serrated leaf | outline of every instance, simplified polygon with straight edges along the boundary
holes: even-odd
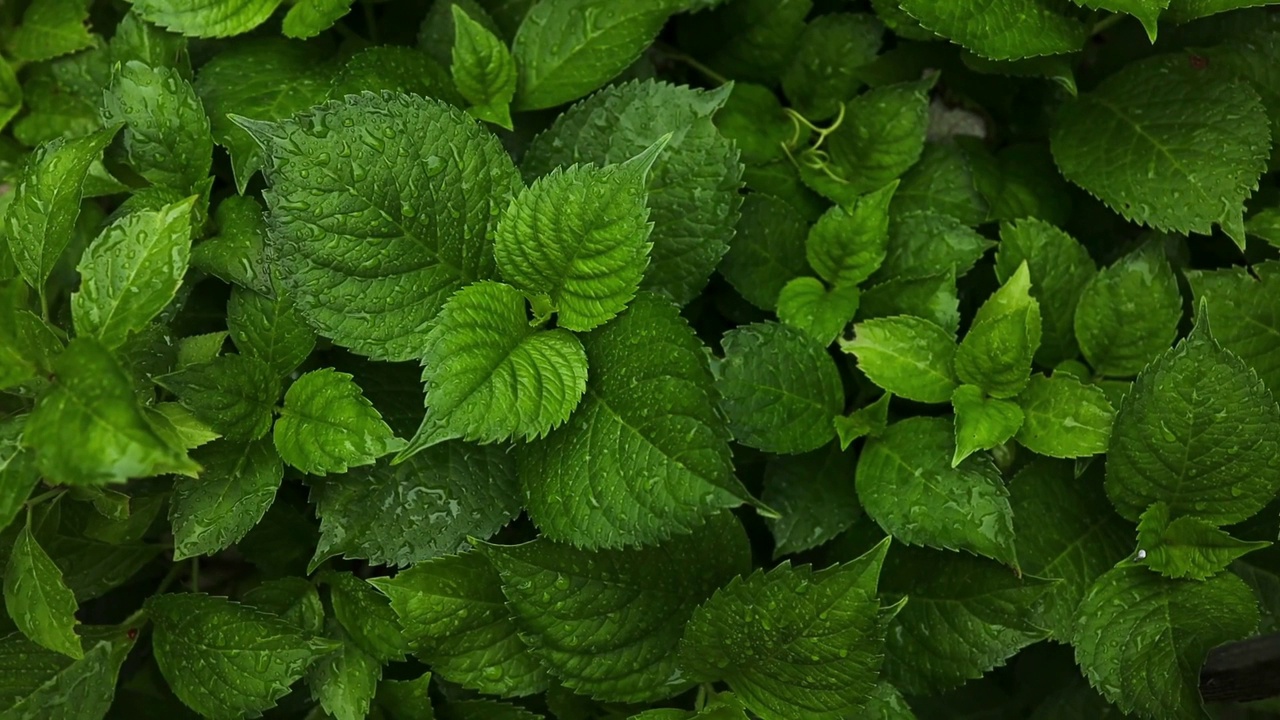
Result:
[[[1026,418],[1016,437],[1019,443],[1033,452],[1053,457],[1066,458],[1086,457],[1106,452],[1109,444],[1115,412],[1102,389],[1094,385],[1086,385],[1068,374],[1057,372],[1051,376],[1034,375],[1016,401]]]
[[[0,716],[7,720],[96,720],[105,716],[112,708],[121,667],[135,644],[132,639],[116,636],[93,644],[80,660],[59,666],[49,663],[48,659],[35,657],[35,646],[22,646],[16,633],[0,640],[0,664],[7,677],[20,676],[31,671],[34,663],[38,680],[22,688],[20,694],[8,692],[12,688],[0,688]],[[20,663],[23,667],[11,667],[10,660]]]
[[[401,661],[410,649],[399,622],[387,598],[367,582],[349,573],[325,573],[324,578],[330,589],[330,599],[335,616],[345,630],[351,641],[380,662]]]
[[[766,194],[752,193],[743,201],[741,218],[738,223],[738,232],[718,269],[731,286],[749,302],[763,310],[773,310],[777,306],[779,295],[787,283],[810,272],[805,256],[805,247],[809,226],[800,212],[784,201]]]
[[[737,442],[769,452],[789,454],[806,452],[824,446],[834,435],[833,420],[844,408],[844,392],[837,368],[824,347],[799,331],[784,325],[769,323],[758,323],[733,329],[722,338],[725,356],[720,365],[716,386],[722,396],[721,407],[728,419],[730,431]]]
[[[309,633],[319,633],[323,630],[325,617],[325,608],[315,585],[304,578],[296,577],[284,577],[267,581],[248,590],[242,597],[242,603],[279,617],[289,623]]]
[[[80,639],[76,634],[78,606],[74,595],[64,582],[61,572],[36,539],[29,523],[19,531],[8,560],[4,575],[4,603],[9,615],[20,630],[29,638],[44,647],[77,659],[84,657]]]
[[[189,80],[192,74],[188,48],[188,41],[185,37],[168,32],[143,20],[136,13],[128,12],[116,26],[109,47],[113,63],[125,63],[135,60],[152,67],[171,67],[177,70],[182,77]]]
[[[895,395],[920,402],[941,403],[949,401],[958,383],[953,368],[956,345],[953,335],[926,319],[902,315],[868,320],[854,325],[854,337],[850,340],[841,340],[841,350],[857,356],[859,369],[875,384]]]
[[[353,642],[340,625],[330,619],[326,635],[341,645],[340,649],[321,658],[308,669],[306,679],[311,691],[312,698],[335,720],[363,720],[368,717],[377,687],[382,675],[382,664]]]
[[[175,561],[206,555],[212,555],[238,541],[260,521],[274,500],[283,477],[283,465],[266,438],[252,442],[221,442],[195,452],[193,458],[204,467],[198,478],[181,478],[175,483],[170,503],[169,518],[173,528]]]
[[[286,37],[302,39],[313,37],[332,27],[349,12],[355,0],[300,0],[289,9],[282,22],[282,31]]]
[[[1100,272],[1085,288],[1076,310],[1075,331],[1083,354],[1096,371],[1104,375],[1124,377],[1136,374],[1158,355],[1166,350],[1175,338],[1182,313],[1182,302],[1176,280],[1159,242],[1149,242]]]
[[[950,271],[918,278],[904,278],[884,281],[863,289],[858,314],[860,320],[906,315],[928,320],[948,331],[953,338],[956,333],[960,323],[958,294],[954,271]]]
[[[512,126],[509,107],[515,94],[517,74],[515,63],[505,43],[481,24],[475,21],[459,5],[452,5],[455,34],[452,52],[452,71],[455,83],[459,91],[471,106],[468,110],[472,115],[510,130]]]
[[[447,69],[453,64],[452,52],[457,36],[457,23],[454,16],[455,9],[464,13],[488,32],[509,39],[514,35],[514,28],[505,33],[494,20],[489,11],[496,8],[497,4],[488,2],[481,3],[476,0],[444,0],[438,3],[432,3],[422,20],[417,32],[417,48]],[[515,9],[519,16],[515,20],[518,25],[533,4],[524,0],[512,0],[525,6]]]
[[[605,165],[624,162],[643,151],[669,132],[673,135],[647,174],[647,204],[652,225],[650,261],[640,288],[662,292],[683,306],[697,296],[728,249],[743,200],[739,193],[743,171],[735,146],[715,129],[711,116],[726,103],[727,90],[705,91],[648,80],[610,86],[579,102],[558,117],[549,130],[537,136],[520,161],[527,179],[548,174],[555,168],[583,162]]]
[[[976,386],[967,384],[956,387],[951,399],[955,415],[955,449],[951,462],[953,467],[975,452],[993,449],[1011,439],[1023,425],[1024,415],[1018,404],[1012,401],[988,397],[982,389]]]
[[[210,362],[220,354],[228,336],[228,332],[215,332],[181,338],[177,343],[176,367],[181,368]]]
[[[275,294],[265,256],[267,229],[261,205],[253,198],[233,195],[220,202],[214,215],[219,233],[195,245],[191,253],[191,266],[228,282],[267,295]]]
[[[474,280],[491,276],[496,268],[489,247],[500,209],[519,185],[519,176],[499,142],[458,109],[416,96],[365,94],[323,104],[278,124],[238,120],[265,148],[269,156],[267,200],[271,230],[269,247],[278,261],[281,277],[301,313],[320,334],[371,358],[403,360],[417,357],[432,321],[449,295]],[[334,129],[319,138],[306,131],[318,122]],[[351,156],[335,163],[334,156],[349,147]],[[378,240],[369,240],[369,227],[380,227]]]
[[[578,693],[613,702],[648,702],[676,695],[691,684],[680,676],[676,654],[684,628],[694,610],[718,588],[751,568],[747,537],[732,513],[720,513],[690,535],[677,536],[652,547],[593,552],[543,540],[516,546],[484,545],[484,552],[502,576],[503,593],[531,650],[561,682]]]
[[[978,187],[979,178],[968,153],[956,142],[929,142],[925,146],[919,160],[903,175],[890,212],[895,218],[911,213],[935,213],[953,218],[964,226],[975,227],[990,219],[990,206]]]
[[[175,394],[179,402],[190,410],[201,420],[230,440],[255,440],[265,435],[271,428],[275,404],[280,392],[280,383],[275,373],[263,361],[244,355],[228,354],[218,356],[208,363],[183,369],[156,379],[157,383]]]
[[[547,0],[532,7],[519,26],[512,47],[519,79],[514,106],[520,110],[534,110],[556,106],[579,98],[600,87],[623,71],[652,43],[672,12],[678,9],[678,3],[667,0],[653,0],[619,5],[607,0]]]
[[[1139,566],[1123,564],[1099,578],[1081,604],[1078,613],[1079,622],[1073,642],[1077,662],[1092,685],[1123,711],[1147,718],[1190,720],[1203,717],[1199,688],[1200,668],[1211,647],[1253,635],[1258,623],[1258,609],[1251,590],[1237,577],[1227,572],[1202,582],[1170,580]]]
[[[856,478],[858,497],[867,515],[902,543],[962,550],[993,558],[1016,569],[1012,512],[1009,505],[1008,492],[994,463],[986,456],[970,457],[953,468],[950,461],[956,451],[952,424],[943,418],[913,417],[890,425],[883,433],[867,442],[859,459]]]
[[[90,0],[34,0],[26,8],[21,22],[16,29],[10,28],[6,46],[15,59],[25,62],[36,62],[56,57],[89,47],[95,43],[88,27]]]
[[[834,443],[825,448],[799,456],[770,458],[765,469],[761,500],[779,513],[780,518],[766,520],[774,540],[774,557],[806,551],[829,541],[852,526],[861,514],[853,482],[856,465],[854,454],[844,452]]]
[[[1158,22],[1160,15],[1170,4],[1170,0],[1074,0],[1076,4],[1096,10],[1103,10],[1114,13],[1123,13],[1133,16],[1141,22],[1152,44],[1156,41]]]
[[[1244,268],[1231,268],[1219,270],[1187,270],[1186,274],[1197,303],[1205,301],[1215,308],[1230,308],[1229,312],[1217,313],[1214,320],[1214,337],[1223,347],[1238,356],[1253,368],[1273,392],[1280,391],[1280,262],[1266,261]]]
[[[372,583],[387,596],[404,629],[405,638],[418,656],[428,663],[440,677],[477,691],[508,696],[519,696],[540,692],[547,687],[547,673],[517,635],[517,626],[507,606],[498,572],[480,552],[443,556],[420,564],[391,578],[374,579]]]
[[[664,137],[639,155],[621,164],[598,167],[577,165],[552,171],[518,194],[502,215],[494,241],[494,253],[504,278],[537,299],[534,303],[556,313],[558,326],[581,332],[589,331],[617,315],[634,296],[647,265],[650,243],[645,191],[647,172],[670,138]]]
[[[1226,532],[1200,519],[1186,516],[1172,519],[1168,505],[1158,501],[1144,511],[1138,524],[1138,550],[1134,559],[1167,577],[1178,579],[1204,580],[1222,571],[1236,559],[1248,553],[1268,547],[1270,542],[1253,542],[1236,539]]]
[[[351,375],[326,368],[304,374],[289,387],[273,431],[274,444],[282,459],[291,466],[313,475],[347,472],[348,468],[372,464],[380,457],[403,447],[403,441],[399,440],[353,381]]]
[[[982,56],[998,60],[1006,60],[1074,52],[1082,47],[1086,38],[1086,27],[1066,12],[1065,4],[1046,0],[1000,0],[992,4],[963,2],[939,4],[926,0],[899,0],[900,7],[927,29],[942,35]]]
[[[129,335],[142,329],[174,299],[187,269],[190,254],[193,198],[152,211],[139,211],[125,216],[105,229],[86,250],[77,268],[82,278],[79,289],[72,296],[72,315],[78,336],[94,336],[110,350],[123,345]]]
[[[389,91],[399,94],[414,94],[436,99],[455,106],[461,106],[466,103],[455,87],[448,70],[425,53],[412,48],[389,45],[368,47],[352,55],[333,76],[327,95],[328,99],[339,100],[348,95],[358,95],[365,92],[379,93]],[[451,3],[443,2],[431,7],[448,7]]]
[[[969,329],[956,351],[954,367],[957,378],[965,383],[976,385],[996,398],[1010,398],[1021,392],[1028,382],[1032,361],[1041,339],[1041,315],[1039,303],[1030,295],[1031,279],[1028,264],[1024,262],[1008,280],[984,302],[977,312]]]
[[[842,332],[857,312],[860,295],[857,285],[845,285],[826,288],[821,281],[810,277],[803,277],[792,280],[783,287],[778,299],[777,316],[782,323],[797,328],[824,346],[830,345]]]
[[[459,291],[445,304],[423,350],[423,379],[428,410],[419,429],[398,461],[442,441],[460,438],[487,444],[518,438],[525,441],[537,440],[566,422],[584,394],[588,377],[587,359],[579,339],[564,328],[541,330],[530,323],[524,294],[512,287],[498,282],[478,282]]]
[[[25,442],[35,450],[37,466],[48,480],[61,484],[88,485],[124,482],[130,478],[167,473],[191,474],[200,470],[198,465],[166,444],[150,425],[138,404],[129,378],[109,351],[91,338],[78,338],[53,363],[57,378],[30,415],[25,429]],[[66,452],[67,447],[76,447],[76,453]]]
[[[188,706],[206,717],[231,719],[257,714],[274,706],[317,658],[335,649],[334,644],[317,638],[273,615],[222,598],[199,594],[164,594],[149,598],[145,606],[155,627],[152,644],[156,662],[173,692]]]
[[[353,469],[348,473],[311,480],[312,496],[322,533],[312,561],[313,566],[334,555],[368,560],[372,564],[402,567],[463,548],[468,537],[487,538],[519,513],[520,493],[512,458],[502,448],[472,446],[456,441],[430,447],[401,464],[390,465],[385,460],[375,465]]]
[[[186,36],[205,38],[227,37],[247,32],[267,20],[283,0],[208,0],[195,4],[180,0],[131,0],[134,12],[150,22]]]
[[[797,44],[797,50],[781,79],[783,88],[792,107],[811,121],[822,120],[836,114],[839,104],[852,97],[861,84],[856,72],[859,67],[873,61],[880,48],[885,27],[870,13],[841,13],[822,15],[809,22]]]
[[[233,289],[227,308],[226,320],[229,333],[241,353],[261,360],[279,376],[288,375],[306,360],[315,346],[315,335],[299,315],[291,300],[282,292],[272,298],[253,291],[237,287]]]
[[[837,416],[834,421],[841,449],[846,450],[853,441],[861,437],[867,436],[876,437],[887,428],[888,410],[892,394],[885,392],[876,401],[845,416]]]
[[[883,677],[908,694],[935,694],[959,685],[1001,665],[1025,647],[1045,638],[1045,631],[1034,625],[1036,601],[1052,587],[1052,582],[1029,576],[1019,577],[992,561],[967,555],[895,546],[886,560],[881,582],[882,603],[905,597],[909,599],[887,628]]]
[[[808,565],[793,567],[786,561],[769,572],[758,570],[745,578],[734,578],[694,612],[681,644],[681,663],[694,680],[726,682],[748,708],[765,720],[800,717],[840,719],[862,707],[873,689],[880,664],[883,629],[878,618],[879,605],[874,595],[874,578],[879,574],[880,554],[871,570],[873,587],[866,588],[863,563],[856,561],[815,571]]]
[[[1180,54],[1153,57],[1127,66],[1062,109],[1051,136],[1051,148],[1063,175],[1107,203],[1111,208],[1132,221],[1169,232],[1209,234],[1216,223],[1242,247],[1244,242],[1243,206],[1269,161],[1271,136],[1267,114],[1256,91],[1241,81],[1202,69]],[[1167,109],[1171,107],[1183,108],[1171,116]]]
[[[1116,418],[1107,459],[1107,493],[1122,516],[1135,521],[1152,502],[1165,502],[1174,516],[1192,516],[1216,525],[1231,524],[1248,518],[1268,503],[1280,488],[1280,465],[1275,428],[1280,426],[1280,408],[1258,376],[1237,357],[1216,343],[1209,327],[1206,306],[1202,303],[1195,328],[1187,338],[1158,358],[1141,373],[1121,405]]]
[[[952,272],[958,278],[966,274],[993,244],[988,240],[952,217],[931,212],[912,212],[900,215],[895,212],[885,259],[874,277],[878,280],[890,281],[894,279],[931,277]]]
[[[148,418],[153,427],[170,446],[190,450],[222,437],[208,426],[195,417],[194,413],[174,401],[156,404],[147,408]]]
[[[693,530],[721,508],[738,506],[748,495],[733,475],[728,430],[717,408],[718,396],[708,364],[707,351],[671,302],[642,293],[620,317],[582,338],[591,371],[584,399],[567,423],[539,442],[521,446],[518,454],[527,512],[546,538],[589,548],[612,548],[636,544],[649,544]],[[565,504],[566,496],[581,500]]]
[[[375,698],[375,705],[389,715],[390,720],[435,720],[434,710],[428,692],[432,674],[427,672],[416,679],[399,681],[385,679],[379,684]]]
[[[897,186],[897,182],[891,182],[880,189],[858,198],[850,206],[834,206],[825,212],[809,231],[806,242],[806,255],[810,264],[820,277],[835,285],[857,285],[872,275],[884,259],[889,238],[889,205]]]
[[[1031,217],[1015,222],[1002,224],[1000,234],[1001,240],[995,257],[997,277],[1002,284],[1014,276],[1022,263],[1027,262],[1033,282],[1030,289],[1031,296],[1039,303],[1042,316],[1042,339],[1034,357],[1039,364],[1051,366],[1076,356],[1074,321],[1077,306],[1090,281],[1098,272],[1086,249],[1071,236],[1046,222]]]
[[[190,83],[176,69],[149,66],[137,60],[130,60],[115,72],[110,87],[104,90],[102,113],[104,124],[124,124],[121,141],[127,162],[144,178],[155,184],[169,186],[183,192],[194,191],[198,183],[209,176],[212,160],[213,140],[204,107]]]

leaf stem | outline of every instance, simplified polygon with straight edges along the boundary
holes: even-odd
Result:
[[[162,594],[167,591],[172,584],[180,577],[184,569],[184,565],[180,563],[175,563],[170,567],[169,571],[159,584],[156,590],[153,594],[158,595]]]
[[[55,488],[39,494],[30,498],[26,502],[28,513],[36,505],[58,495],[62,494],[66,490],[59,488]]]
[[[375,45],[380,43],[380,36],[374,11],[373,4],[367,0],[365,0],[362,4],[370,41]]]
[[[189,580],[189,584],[193,592],[200,592],[200,572],[199,557],[193,557],[191,560],[191,571]]]
[[[671,59],[684,64],[695,70],[718,85],[723,85],[731,82],[728,78],[702,63],[692,56],[663,44],[658,44],[654,46],[660,50],[662,54]]]
[[[1094,24],[1091,29],[1089,35],[1093,36],[1105,31],[1125,19],[1127,15],[1120,13],[1112,13],[1104,17]]]

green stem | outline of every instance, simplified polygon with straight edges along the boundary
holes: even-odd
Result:
[[[1096,35],[1110,28],[1125,19],[1127,15],[1120,13],[1114,13],[1106,16],[1094,24],[1090,31],[1090,36]]]
[[[25,502],[29,511],[35,506],[51,498],[63,493],[65,489],[55,488],[30,498]]]
[[[375,45],[380,43],[380,36],[372,3],[367,1],[362,3],[366,23],[368,30],[370,41]]]
[[[660,45],[659,48],[663,54],[673,60],[683,63],[701,74],[718,85],[723,85],[731,82],[728,78],[712,69],[691,56],[687,54],[664,45]]]
[[[189,584],[193,592],[200,592],[200,573],[199,558],[194,556],[191,560],[191,571],[189,580]]]
[[[170,567],[169,571],[159,584],[154,594],[159,595],[167,591],[172,584],[180,577],[184,569],[184,565],[180,563],[175,563]]]

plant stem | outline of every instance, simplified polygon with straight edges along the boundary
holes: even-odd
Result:
[[[1090,31],[1090,36],[1096,35],[1110,28],[1120,22],[1124,20],[1127,16],[1121,13],[1113,13],[1104,17],[1093,25]]]

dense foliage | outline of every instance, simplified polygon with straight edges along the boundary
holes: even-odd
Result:
[[[412,720],[884,720],[979,717],[1195,719],[1224,712],[1201,704],[1199,669],[1212,648],[1276,629],[1280,600],[1280,306],[1280,142],[1280,19],[1259,0],[22,0],[0,4],[0,564],[0,719],[309,718]],[[1229,717],[1266,713],[1265,700]]]

